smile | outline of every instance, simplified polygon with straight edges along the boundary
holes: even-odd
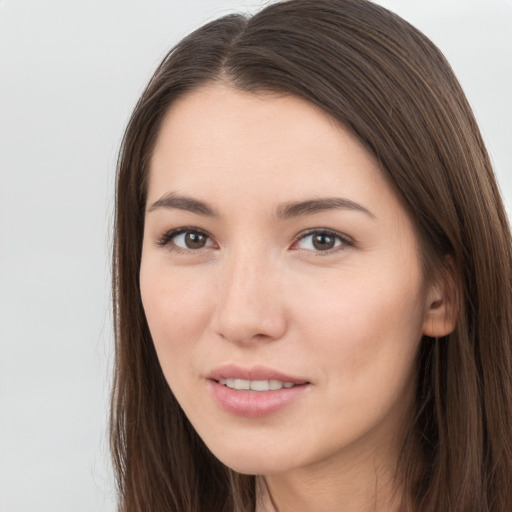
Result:
[[[286,408],[291,407],[293,403],[300,402],[301,397],[308,395],[312,388],[312,383],[307,379],[282,372],[276,369],[260,366],[244,367],[229,364],[218,367],[206,375],[207,388],[214,402],[223,410],[232,415],[253,418],[264,417],[275,413]]]
[[[257,392],[276,391],[284,388],[288,389],[294,387],[296,384],[273,379],[267,380],[250,380],[230,378],[222,378],[218,380],[219,384],[238,391],[253,391]]]

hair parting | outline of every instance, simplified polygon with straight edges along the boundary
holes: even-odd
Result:
[[[458,320],[454,333],[438,339],[424,337],[418,357],[418,382],[413,420],[405,438],[396,479],[404,493],[404,512],[509,512],[512,502],[512,340],[512,258],[509,226],[488,155],[469,104],[443,55],[423,34],[391,12],[366,0],[293,0],[272,4],[253,16],[230,15],[209,23],[182,40],[163,60],[136,105],[122,143],[118,164],[113,269],[115,336],[115,373],[112,398],[110,439],[118,486],[120,512],[254,512],[256,496],[255,477],[234,472],[216,459],[195,432],[166,383],[155,352],[140,298],[139,276],[149,164],[163,117],[176,100],[196,88],[220,81],[242,91],[296,95],[316,105],[350,130],[376,159],[415,223],[427,277],[450,273],[454,278]]]

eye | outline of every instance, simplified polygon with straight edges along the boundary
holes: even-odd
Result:
[[[295,243],[294,242],[293,248],[318,252],[327,252],[335,250],[338,248],[341,249],[352,244],[350,239],[340,233],[330,230],[317,230],[304,233],[300,235]]]
[[[199,230],[188,228],[178,228],[180,229],[173,230],[167,233],[158,241],[158,245],[163,246],[170,246],[171,248],[176,250],[191,251],[199,250],[205,248],[215,246],[208,234]]]

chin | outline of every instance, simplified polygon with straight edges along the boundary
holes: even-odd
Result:
[[[292,468],[293,464],[286,464],[286,458],[284,454],[276,454],[270,455],[272,451],[262,450],[257,448],[253,448],[241,453],[238,451],[226,453],[224,450],[216,451],[211,450],[215,457],[219,459],[222,463],[231,469],[239,473],[247,475],[262,475],[279,473],[284,472]]]

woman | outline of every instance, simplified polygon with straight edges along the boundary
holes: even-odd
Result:
[[[505,512],[512,505],[512,474],[511,249],[509,228],[487,154],[467,100],[444,58],[426,37],[387,10],[363,0],[294,0],[272,5],[252,17],[228,16],[206,25],[183,40],[162,62],[135,108],[124,138],[118,169],[114,268],[116,359],[111,438],[122,511],[444,511]]]

